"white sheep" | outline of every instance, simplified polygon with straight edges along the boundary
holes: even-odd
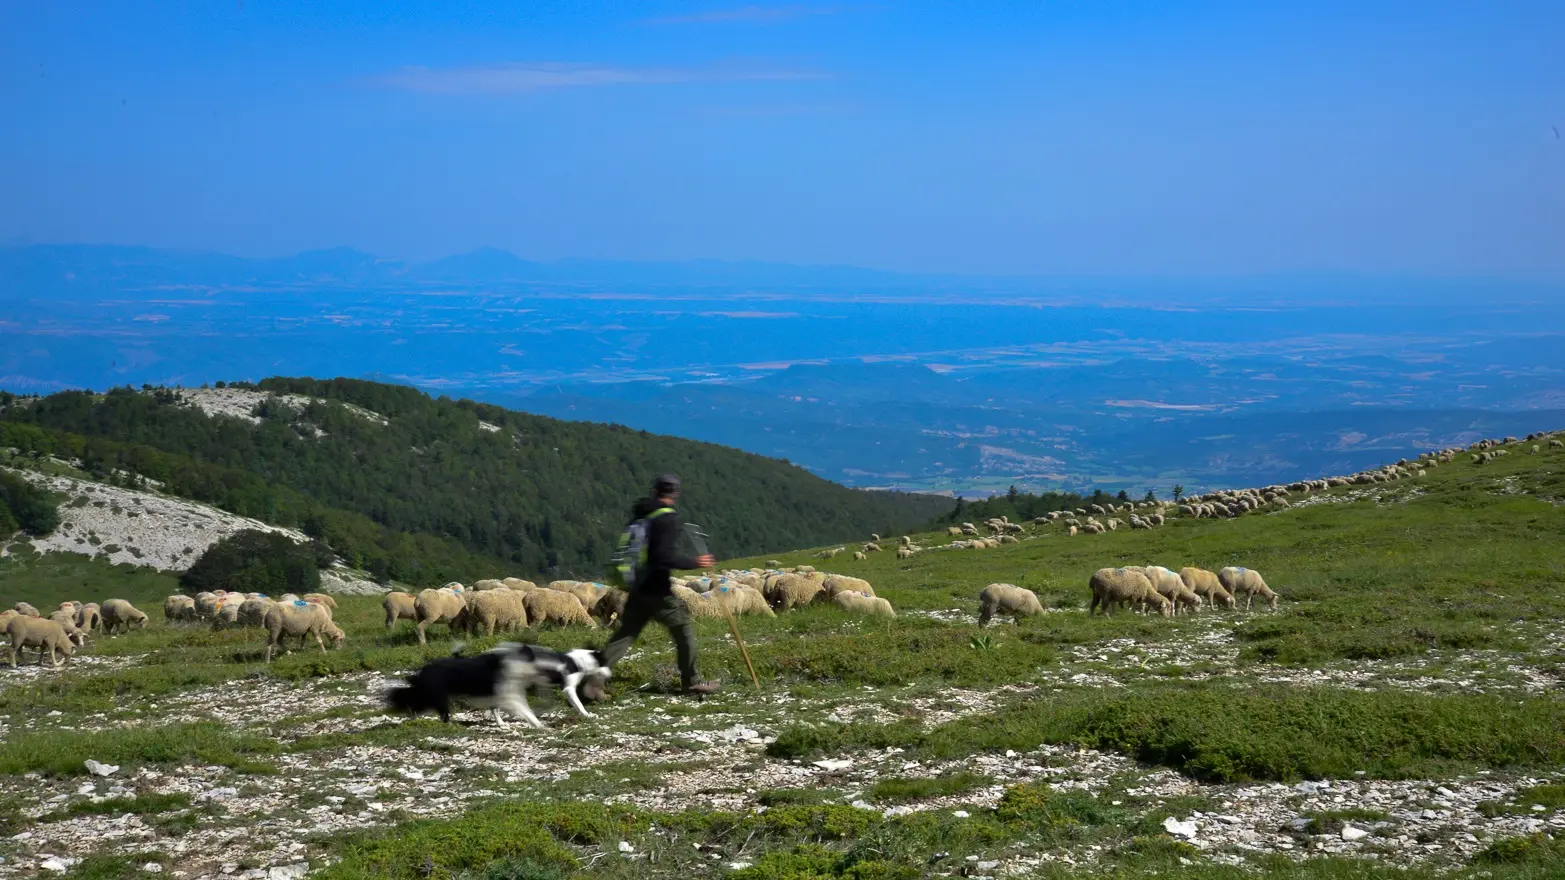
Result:
[[[1246,610],[1250,609],[1254,598],[1258,595],[1267,600],[1271,611],[1276,610],[1279,597],[1267,585],[1259,572],[1246,568],[1229,566],[1222,569],[1218,572],[1219,581],[1226,590],[1237,599],[1240,595],[1246,596]]]
[[[495,590],[476,592],[466,595],[465,606],[451,625],[452,630],[460,629],[476,634],[480,632],[485,636],[492,636],[497,629],[504,632],[527,628],[528,618],[525,607],[525,593],[502,588]]]
[[[267,637],[265,652],[265,661],[270,664],[279,646],[286,652],[286,637],[298,637],[302,650],[308,637],[314,636],[323,654],[327,652],[325,640],[330,639],[335,647],[340,647],[346,640],[345,634],[334,624],[329,610],[326,606],[301,600],[297,600],[284,604],[277,604],[267,612],[264,621]]]
[[[128,632],[131,628],[144,628],[148,616],[124,599],[108,599],[101,607],[101,613],[105,634],[112,635],[117,628],[122,632]]]
[[[176,594],[166,597],[164,604],[164,611],[166,622],[180,622],[194,620],[196,616],[196,608],[194,600],[189,596],[181,594]]]
[[[1100,609],[1104,615],[1110,615],[1116,605],[1131,604],[1156,606],[1162,616],[1172,616],[1172,603],[1156,591],[1150,582],[1140,569],[1128,567],[1100,569],[1090,577],[1089,586],[1092,595],[1089,614]]]
[[[1236,600],[1221,584],[1216,573],[1196,567],[1187,567],[1180,569],[1179,575],[1186,588],[1196,595],[1201,597],[1213,607],[1221,606],[1231,610],[1236,607]]]
[[[852,613],[869,616],[892,618],[896,616],[893,608],[889,602],[883,598],[866,596],[857,592],[846,591],[837,594],[832,601],[839,608]]]
[[[422,590],[415,598],[415,629],[419,644],[427,644],[426,631],[429,626],[438,623],[449,624],[455,620],[465,606],[465,589],[458,586]]]
[[[1035,593],[1024,588],[1009,584],[990,584],[979,593],[979,626],[986,626],[996,614],[1005,614],[1015,618],[1043,614],[1043,608]]]
[[[24,648],[36,648],[39,652],[39,666],[43,665],[46,655],[51,665],[56,667],[74,654],[75,646],[63,628],[54,621],[18,613],[5,622],[5,631],[10,639],[8,655],[9,665],[14,669],[18,664],[18,657]],[[63,656],[56,660],[56,653]]]
[[[563,626],[575,624],[594,629],[598,628],[598,623],[590,615],[587,609],[576,595],[561,591],[542,589],[523,594],[523,602],[528,620],[535,626],[550,623]]]

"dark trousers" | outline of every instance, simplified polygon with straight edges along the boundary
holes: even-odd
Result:
[[[668,631],[676,646],[677,658],[682,685],[687,687],[697,681],[695,634],[688,612],[681,600],[672,595],[663,595],[632,593],[623,612],[617,629],[603,650],[604,665],[612,666],[624,657],[649,622],[656,621]]]

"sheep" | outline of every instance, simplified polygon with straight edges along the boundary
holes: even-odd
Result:
[[[306,601],[324,605],[329,609],[334,612],[338,606],[336,601],[332,596],[322,593],[309,593],[301,597]]]
[[[1068,529],[1068,535],[1072,537],[1079,535],[1079,530],[1077,526],[1071,525]]]
[[[563,626],[573,624],[579,624],[592,629],[598,628],[598,624],[589,614],[587,609],[578,597],[566,592],[544,589],[523,594],[523,601],[528,620],[535,626],[545,623],[553,623]]]
[[[1182,606],[1196,612],[1200,612],[1203,602],[1202,598],[1185,586],[1180,576],[1168,568],[1160,566],[1146,566],[1139,569],[1159,594],[1173,603],[1173,610],[1176,615]]]
[[[274,605],[265,615],[264,626],[267,631],[267,641],[265,651],[265,662],[270,663],[279,647],[286,651],[285,639],[290,636],[299,637],[301,650],[310,636],[314,637],[323,654],[327,652],[325,640],[330,639],[335,647],[340,647],[346,640],[346,636],[333,622],[329,609],[318,603],[296,600],[290,603]]]
[[[90,602],[82,605],[77,609],[75,621],[78,627],[86,632],[93,632],[101,630],[102,625],[101,610],[99,604]]]
[[[72,610],[62,609],[51,613],[47,619],[59,625],[74,645],[84,646],[86,642],[86,634],[75,624],[75,616]]]
[[[197,594],[195,598],[195,614],[197,619],[209,619],[214,616],[217,610],[220,598],[220,593],[203,591]]]
[[[855,551],[852,558],[856,561],[867,561],[868,557],[867,554],[861,551]]]
[[[1560,439],[1551,439],[1548,444],[1550,448],[1565,448],[1565,442]]]
[[[961,537],[964,531],[959,527],[954,526],[947,529],[947,535],[951,537]]]
[[[868,581],[858,578],[842,575],[831,575],[824,580],[820,593],[815,596],[812,601],[822,603],[829,602],[842,592],[855,592],[872,598],[876,595],[872,586]]]
[[[112,635],[118,627],[122,632],[129,632],[130,628],[144,628],[148,616],[124,599],[109,599],[101,605],[101,613],[105,634]]]
[[[605,591],[588,612],[606,626],[618,619],[623,615],[629,595],[626,591],[612,588]]]
[[[270,599],[262,596],[251,598],[246,598],[243,602],[237,603],[237,625],[243,627],[261,627],[265,625],[265,616],[276,604]]]
[[[519,592],[529,592],[540,588],[534,582],[523,579],[512,577],[502,579],[502,583],[509,589]]]
[[[35,618],[42,618],[42,616],[34,606],[24,601],[16,603],[14,610],[18,615]]]
[[[1189,591],[1202,598],[1214,608],[1220,606],[1233,610],[1236,606],[1236,600],[1222,585],[1214,572],[1196,567],[1187,567],[1180,569],[1179,578]]]
[[[989,584],[979,593],[979,626],[987,626],[996,614],[1005,614],[1015,618],[1043,614],[1043,608],[1036,595],[1031,591],[1012,584]]]
[[[608,588],[606,585],[589,582],[561,580],[552,582],[547,585],[547,589],[568,593],[579,599],[583,606],[590,611]]]
[[[696,618],[720,618],[725,616],[724,610],[706,594],[697,592],[687,587],[679,586],[673,586],[673,593],[682,603],[691,617]]]
[[[196,608],[194,600],[189,596],[181,594],[167,596],[164,603],[165,621],[170,622],[178,622],[192,620],[196,618]]]
[[[237,599],[220,603],[213,617],[212,630],[220,630],[226,628],[239,626],[239,612],[243,602]]]
[[[816,555],[817,558],[826,559],[833,559],[844,548],[832,548],[819,551]]]
[[[1246,595],[1246,610],[1250,610],[1254,597],[1258,595],[1267,600],[1271,611],[1276,611],[1279,597],[1266,584],[1260,573],[1246,568],[1229,566],[1222,569],[1218,572],[1219,583],[1236,598],[1240,595]]]
[[[480,579],[473,584],[471,589],[474,591],[491,591],[505,589],[507,588],[504,582],[498,579]]]
[[[525,628],[529,624],[525,606],[525,594],[502,588],[501,589],[475,592],[468,595],[465,600],[465,606],[451,625],[452,630],[461,629],[477,635],[480,630],[484,636],[492,636],[496,630],[507,632]]]
[[[878,543],[871,542],[863,545],[860,551],[866,553],[877,552],[881,552],[882,549]]]
[[[893,607],[885,598],[865,596],[856,592],[846,591],[836,595],[832,601],[839,608],[852,613],[868,616],[877,616],[891,618],[896,616]]]
[[[56,667],[74,654],[75,646],[61,625],[54,621],[18,613],[6,622],[5,631],[11,640],[8,653],[9,665],[13,668],[17,667],[19,654],[23,648],[36,648],[39,652],[39,666],[43,666],[46,655],[52,667]],[[56,653],[63,655],[62,659],[56,660]]]
[[[730,584],[720,584],[704,595],[709,603],[713,604],[723,615],[730,614],[734,615],[749,614],[774,617],[775,613],[759,591],[747,587]]]
[[[449,625],[460,614],[466,603],[463,593],[451,588],[443,587],[439,589],[424,589],[415,598],[415,628],[419,645],[427,644],[426,631],[429,626],[436,623],[445,623]]]
[[[1110,615],[1114,606],[1122,604],[1156,605],[1161,616],[1172,616],[1172,603],[1156,591],[1143,572],[1136,568],[1103,568],[1094,573],[1089,581],[1092,598],[1089,608],[1089,615],[1100,608],[1105,616]]]
[[[769,579],[763,590],[763,595],[774,611],[786,611],[798,606],[809,605],[824,587],[823,582],[793,574],[785,574]]]
[[[898,547],[896,551],[896,555],[899,560],[903,560],[911,558],[914,554],[912,550],[906,547]]]
[[[381,603],[385,613],[384,627],[388,630],[392,630],[398,620],[406,619],[417,622],[418,616],[416,606],[416,598],[412,594],[402,591],[391,591],[384,595]]]

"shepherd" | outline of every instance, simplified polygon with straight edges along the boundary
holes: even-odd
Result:
[[[703,697],[718,691],[718,682],[700,680],[697,671],[695,633],[688,612],[680,599],[672,594],[671,573],[675,570],[711,569],[716,561],[709,552],[694,557],[681,554],[676,545],[683,526],[675,506],[681,494],[681,480],[671,473],[657,477],[649,497],[636,501],[621,549],[620,568],[624,575],[629,596],[617,629],[602,652],[605,666],[613,666],[629,651],[648,622],[656,621],[668,631],[675,644],[683,693]]]

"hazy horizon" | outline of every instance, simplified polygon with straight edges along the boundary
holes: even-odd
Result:
[[[14,4],[0,11],[0,116],[17,135],[0,143],[0,241],[96,242],[273,257],[339,245],[414,263],[491,245],[533,260],[752,261],[957,276],[1225,277],[1301,273],[1538,279],[1565,277],[1565,141],[1565,63],[1555,45],[1565,7],[1536,1],[1489,8],[1460,3],[1266,4],[1184,2],[1133,11],[1083,2],[1032,6],[604,3],[496,8],[482,3],[100,3],[77,6]]]

